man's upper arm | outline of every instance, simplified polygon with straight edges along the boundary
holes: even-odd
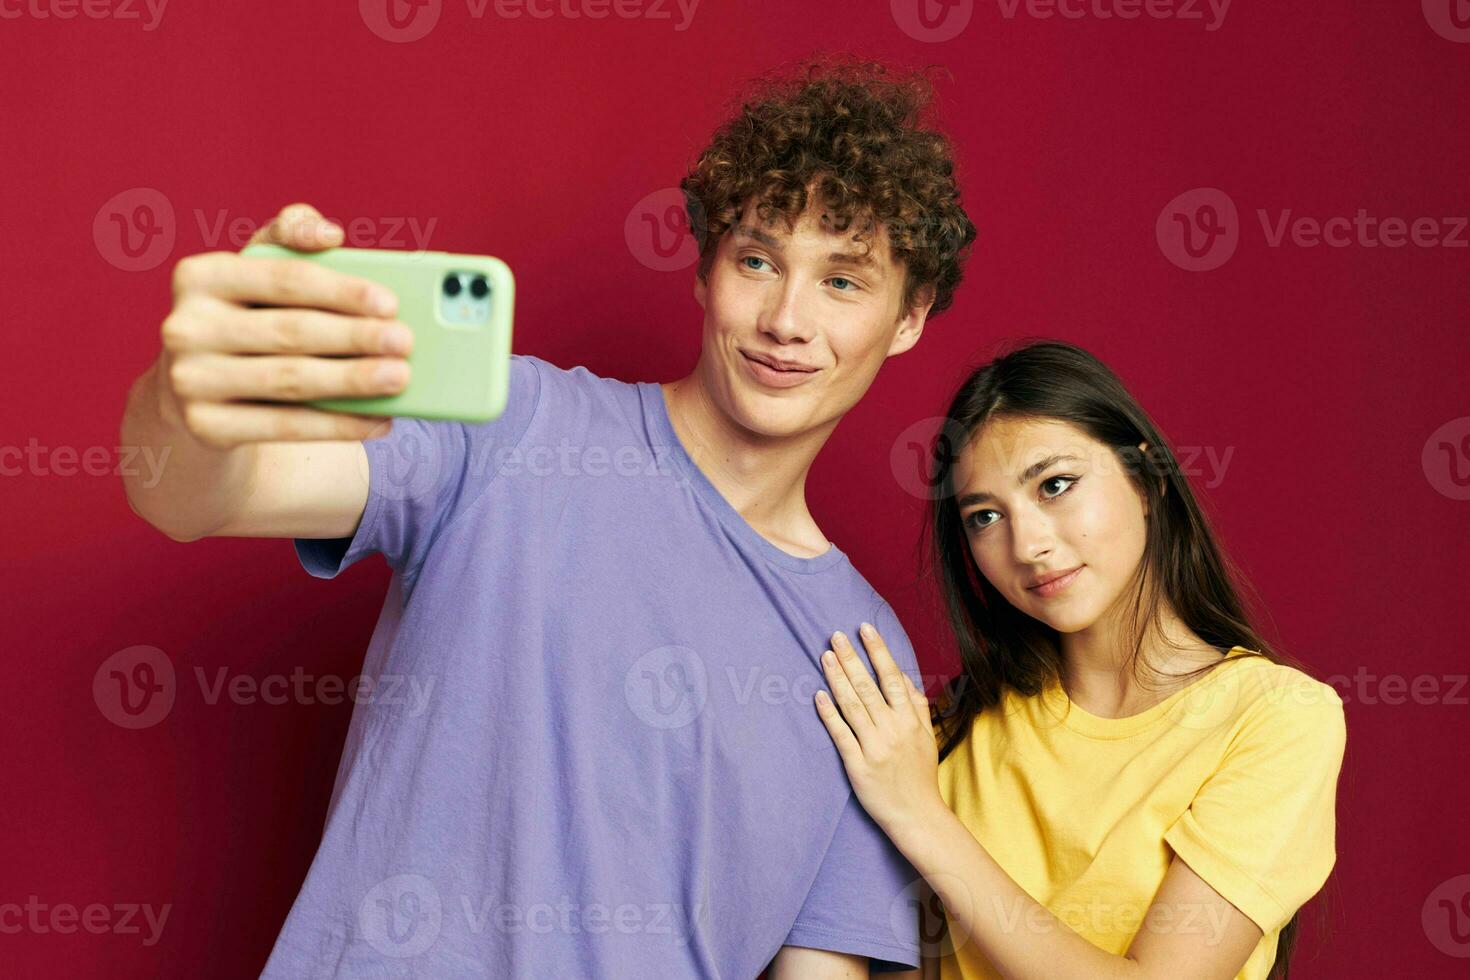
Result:
[[[782,947],[766,972],[766,980],[860,980],[869,976],[868,957],[789,945]]]
[[[919,909],[923,880],[864,809],[855,794],[849,791],[832,837],[804,902],[783,944],[870,958],[871,973],[888,973],[920,968]],[[898,666],[918,682],[919,673],[911,642],[891,607],[878,596],[868,620],[881,632]]]
[[[312,464],[314,485],[322,473],[332,473],[355,487],[351,501],[358,513],[341,517],[331,537],[294,534],[294,544],[303,568],[316,577],[331,578],[368,554],[382,553],[390,567],[412,581],[438,536],[485,494],[502,470],[503,453],[512,449],[524,438],[543,403],[541,377],[532,357],[512,357],[509,398],[503,415],[485,423],[472,423],[404,417],[396,419],[387,437],[350,445],[352,473],[342,473],[340,456],[324,467]],[[316,500],[327,511],[328,490],[296,490],[298,500]],[[289,467],[279,478],[290,479]]]

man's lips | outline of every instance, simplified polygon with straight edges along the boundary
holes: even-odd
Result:
[[[742,350],[742,355],[749,359],[765,365],[775,370],[788,372],[811,373],[818,369],[815,367],[781,360],[765,355]]]

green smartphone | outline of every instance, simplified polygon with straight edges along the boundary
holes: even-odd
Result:
[[[442,252],[347,248],[335,248],[320,252],[300,252],[275,245],[255,244],[242,249],[242,255],[301,259],[378,282],[396,294],[399,306],[396,318],[410,327],[415,339],[407,360],[412,370],[408,386],[396,395],[381,397],[318,399],[304,402],[316,408],[349,413],[479,422],[495,419],[504,411],[508,393],[515,281],[508,266],[498,258]]]

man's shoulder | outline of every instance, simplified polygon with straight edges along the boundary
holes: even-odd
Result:
[[[879,593],[849,560],[847,565],[854,580],[865,597],[865,621],[873,625],[897,664],[917,676],[917,657],[910,638],[893,606],[883,595]]]
[[[600,374],[581,364],[570,367],[563,367],[539,356],[528,354],[511,354],[513,368],[530,368],[536,376],[542,400],[566,409],[580,406],[585,409],[616,408],[624,411],[637,404],[639,384]]]

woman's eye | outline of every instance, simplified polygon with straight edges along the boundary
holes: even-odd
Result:
[[[991,525],[995,521],[983,519],[988,515],[994,515],[995,511],[985,510],[980,510],[971,513],[965,520],[965,525],[974,530],[980,530]]]
[[[741,259],[742,262],[752,261],[759,262],[766,261],[756,256],[746,256]],[[753,271],[755,271],[754,268],[750,266],[745,266]]]
[[[857,288],[855,283],[842,277],[833,277],[830,281],[834,283],[841,282],[847,283],[854,288],[852,289],[843,289],[838,291],[853,291]]]
[[[1077,481],[1077,478],[1066,476],[1055,476],[1042,482],[1043,494],[1050,499],[1054,499],[1068,492]],[[1046,493],[1045,488],[1050,484],[1058,483],[1059,482],[1065,483],[1066,486],[1054,493]]]

